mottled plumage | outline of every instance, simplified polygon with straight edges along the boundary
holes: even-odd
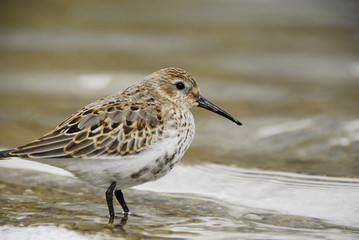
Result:
[[[120,189],[131,187],[164,176],[181,159],[194,138],[194,120],[190,111],[191,107],[198,106],[208,109],[225,117],[240,125],[239,121],[229,114],[200,95],[198,87],[194,78],[190,73],[178,68],[167,68],[158,71],[148,76],[139,84],[133,85],[122,91],[94,102],[81,109],[67,119],[50,132],[30,143],[10,150],[0,152],[0,158],[19,157],[33,160],[64,168],[82,179],[103,187],[109,187],[106,195],[111,217],[115,216],[112,205],[112,195],[114,191],[125,212],[129,212]]]

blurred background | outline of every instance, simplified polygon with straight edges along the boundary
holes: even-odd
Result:
[[[359,3],[354,0],[337,1],[333,0],[297,1],[293,0],[249,1],[182,0],[178,1],[48,1],[44,0],[24,1],[5,1],[0,2],[0,146],[4,148],[23,144],[44,134],[81,107],[99,98],[120,90],[129,85],[141,81],[143,77],[161,68],[172,66],[180,67],[195,75],[203,94],[236,116],[245,124],[241,127],[236,127],[230,122],[202,109],[193,110],[197,125],[197,133],[193,146],[182,162],[212,162],[235,165],[240,167],[266,169],[336,176],[359,177]]]
[[[161,68],[173,66],[185,69],[195,76],[203,95],[237,117],[244,125],[239,127],[226,119],[202,109],[193,109],[196,122],[196,134],[194,142],[179,165],[163,180],[138,187],[141,191],[126,190],[125,195],[132,210],[140,215],[131,216],[125,232],[106,230],[107,212],[103,192],[73,179],[37,172],[0,169],[1,234],[14,233],[15,228],[9,231],[2,225],[26,226],[56,223],[81,232],[135,238],[158,237],[205,238],[219,236],[228,239],[293,239],[293,235],[301,239],[358,239],[358,227],[359,126],[359,0],[171,0],[98,1],[0,0],[0,150],[24,144],[43,135],[76,111],[91,102],[139,82],[147,75]],[[66,239],[64,235],[54,233],[50,239]],[[35,231],[20,237],[42,235]],[[45,235],[55,231],[44,229]]]

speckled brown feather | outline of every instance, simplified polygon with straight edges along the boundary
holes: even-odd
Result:
[[[71,157],[75,158],[88,157],[98,157],[125,156],[140,152],[153,143],[157,142],[163,133],[163,128],[165,124],[165,117],[162,108],[158,102],[156,104],[153,97],[139,86],[133,85],[120,94],[111,96],[93,103],[82,109],[59,125],[52,131],[40,138],[26,145],[18,147],[9,152],[9,156],[17,156],[30,158],[59,157]]]

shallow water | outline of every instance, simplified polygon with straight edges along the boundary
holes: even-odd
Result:
[[[126,218],[122,218],[120,211],[113,224],[108,223],[107,209],[104,196],[104,190],[93,187],[47,165],[39,167],[43,172],[31,170],[25,170],[6,168],[11,167],[26,166],[21,162],[2,161],[1,176],[1,224],[7,226],[0,229],[3,234],[9,226],[31,226],[32,231],[26,230],[31,237],[37,232],[35,226],[54,226],[76,231],[91,237],[109,239],[113,237],[140,238],[173,238],[200,239],[206,238],[225,239],[256,239],[261,238],[280,239],[356,239],[359,235],[359,225],[357,200],[359,196],[359,180],[338,178],[316,177],[305,175],[240,169],[218,165],[179,165],[167,177],[155,182],[136,187],[136,190],[124,190],[125,196],[133,214]],[[49,237],[54,237],[51,233],[41,233]],[[62,237],[73,232],[62,232]],[[120,209],[118,204],[114,206],[118,213]]]
[[[271,1],[161,1],[105,1],[78,1],[74,3],[34,0],[31,6],[20,1],[1,1],[0,10],[0,147],[5,149],[23,144],[44,134],[84,105],[140,81],[146,75],[162,67],[175,66],[182,67],[195,75],[203,95],[238,117],[245,124],[239,128],[227,120],[201,109],[193,109],[196,122],[196,135],[193,144],[173,173],[157,182],[124,191],[134,213],[123,227],[119,217],[109,226],[103,190],[92,187],[66,175],[58,176],[58,170],[40,174],[36,165],[30,170],[0,168],[1,232],[12,240],[34,235],[55,238],[106,238],[119,237],[135,239],[149,237],[153,238],[294,239],[358,239],[358,213],[359,141],[359,31],[358,18],[359,4],[355,1],[316,0],[306,1],[275,0]],[[21,163],[21,168],[29,167]]]

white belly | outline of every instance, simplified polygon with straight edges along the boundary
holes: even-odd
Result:
[[[136,154],[123,157],[122,156],[97,158],[82,158],[76,159],[72,158],[64,159],[33,159],[36,161],[62,168],[71,172],[79,178],[101,187],[108,188],[112,182],[116,182],[116,189],[120,189],[127,188],[155,180],[167,174],[182,157],[194,138],[194,124],[180,132],[174,130],[167,132],[167,137],[152,145],[151,147]]]

